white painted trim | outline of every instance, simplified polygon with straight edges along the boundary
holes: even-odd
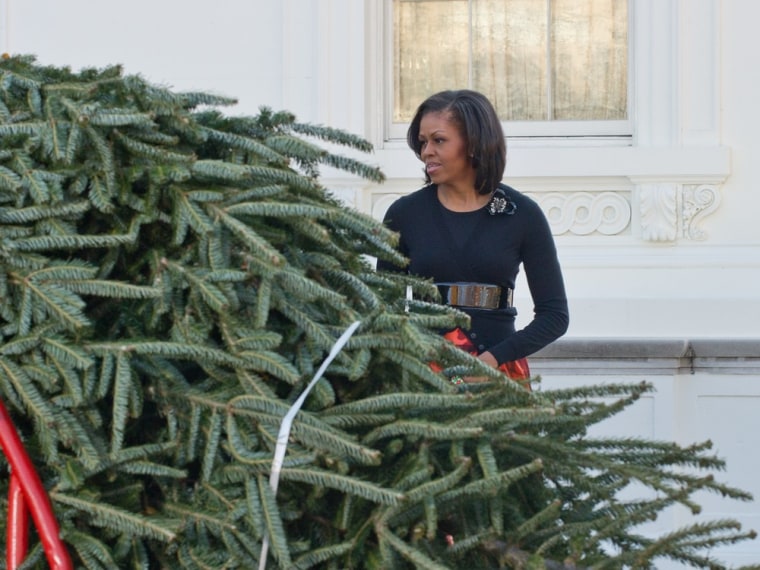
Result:
[[[681,144],[710,146],[720,144],[720,85],[719,68],[721,56],[719,48],[720,11],[718,2],[711,0],[679,0],[679,56],[681,63],[679,69],[679,89],[681,104]]]
[[[730,173],[729,150],[719,146],[718,33],[718,0],[631,0],[633,43],[631,61],[634,77],[633,109],[634,135],[632,148],[624,148],[616,138],[509,139],[507,178],[572,176],[589,177],[620,175],[648,181],[665,179],[685,183],[722,183]],[[399,178],[420,180],[420,165],[403,141],[386,141],[383,116],[388,86],[384,80],[383,51],[388,32],[385,26],[388,2],[365,0],[367,40],[366,45],[367,138],[376,146],[378,163],[389,179]]]
[[[613,144],[630,144],[633,126],[633,92],[631,85],[635,75],[632,70],[635,57],[633,51],[629,49],[628,80],[628,96],[629,118],[620,120],[576,121],[553,120],[549,121],[506,121],[504,126],[507,137],[547,137],[566,136],[578,137],[587,136],[603,136],[616,139]],[[393,41],[392,21],[393,17],[392,0],[376,0],[373,4],[374,8],[373,17],[375,25],[373,44],[378,59],[382,59],[385,63],[382,69],[382,74],[377,80],[385,86],[383,92],[384,102],[379,108],[383,109],[383,121],[380,127],[381,138],[372,137],[377,147],[405,140],[408,123],[397,123],[389,121],[393,111],[393,76],[392,63],[388,53]],[[634,0],[630,0],[632,9],[628,11],[629,30],[634,26]],[[633,45],[632,37],[633,33],[629,32],[629,45]],[[547,10],[547,23],[551,19]],[[546,88],[550,90],[549,81]],[[551,99],[550,92],[547,99]],[[381,40],[378,45],[377,38]]]
[[[730,174],[730,153],[727,147],[681,147],[673,146],[660,148],[644,147],[597,147],[568,145],[567,147],[509,147],[505,180],[533,177],[547,178],[558,177],[586,177],[627,176],[638,182],[648,179],[655,180],[671,180],[720,183]],[[402,178],[422,180],[421,164],[406,145],[397,144],[377,150],[378,162],[388,178]]]

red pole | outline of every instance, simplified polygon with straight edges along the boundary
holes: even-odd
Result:
[[[4,404],[0,400],[0,444],[11,466],[11,492],[15,494],[13,479],[17,481],[36,527],[50,566],[52,570],[72,570],[72,564],[67,551],[60,538],[59,528],[47,494],[10,418]],[[8,546],[21,547],[24,531],[17,525],[23,517],[9,519],[9,534],[17,544]],[[14,557],[21,555],[16,549]],[[15,505],[14,511],[18,511],[18,505]],[[7,553],[10,557],[10,547]],[[16,569],[9,564],[9,568]],[[11,502],[13,497],[8,497]]]
[[[7,560],[6,564],[9,570],[15,570],[23,561],[27,553],[29,532],[28,519],[29,514],[20,483],[15,473],[11,473],[8,500],[7,539]]]

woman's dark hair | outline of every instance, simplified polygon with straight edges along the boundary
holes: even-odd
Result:
[[[424,115],[431,112],[448,112],[451,119],[459,128],[464,139],[476,173],[475,187],[478,193],[487,194],[493,191],[502,180],[506,164],[506,143],[500,121],[490,101],[481,93],[470,90],[446,90],[430,96],[418,108],[407,132],[407,143],[420,159],[422,143],[419,139],[420,124]],[[431,182],[429,175],[425,173],[427,183]]]

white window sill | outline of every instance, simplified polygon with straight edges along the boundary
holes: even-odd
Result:
[[[720,183],[730,174],[730,150],[726,147],[643,147],[621,146],[535,146],[519,141],[509,140],[505,179],[517,178],[550,177],[628,177],[635,183],[649,180],[708,183]],[[404,142],[386,142],[382,149],[378,149],[374,157],[388,179],[422,179],[422,164]]]

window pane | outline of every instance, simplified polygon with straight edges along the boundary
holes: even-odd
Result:
[[[394,122],[410,122],[418,105],[428,96],[442,90],[468,87],[469,51],[469,15],[468,0],[394,0]]]
[[[560,120],[586,119],[609,120],[627,118],[627,3],[619,0],[552,0],[552,39],[553,67],[553,118]]]
[[[628,119],[627,83],[628,73],[628,0],[393,0],[393,39],[394,43],[393,88],[393,123],[409,122],[418,104],[431,94],[441,90],[468,87],[482,91],[492,100],[500,117],[506,121],[624,121]]]
[[[473,0],[473,80],[472,87],[488,95],[502,120],[544,120],[548,118],[547,89],[547,2],[540,0]]]

